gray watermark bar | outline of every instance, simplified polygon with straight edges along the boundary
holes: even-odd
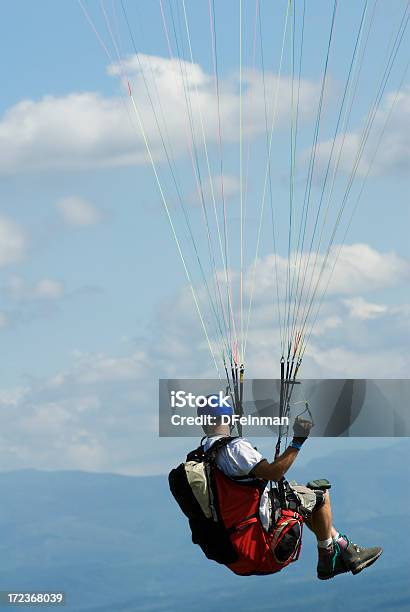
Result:
[[[311,413],[314,424],[310,436],[319,437],[410,437],[410,379],[302,379],[286,383],[286,409],[282,416],[286,415],[290,429],[297,415]],[[203,435],[203,425],[213,425],[203,415],[198,418],[198,407],[208,395],[218,395],[218,401],[230,405],[235,405],[235,392],[219,379],[160,379],[159,384],[159,436],[164,437],[190,437]],[[263,436],[270,437],[278,434],[279,428],[286,429],[287,423],[281,422],[281,379],[245,379],[243,386],[242,417],[241,423],[244,435]],[[226,423],[236,427],[239,416],[237,411],[230,423],[224,416]]]
[[[0,591],[0,606],[10,606],[21,607],[37,605],[38,606],[46,606],[65,605],[65,593],[61,591],[26,591],[21,590],[17,591]]]

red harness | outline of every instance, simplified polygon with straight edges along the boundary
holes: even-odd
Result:
[[[259,508],[262,489],[254,481],[237,483],[223,474],[217,467],[213,467],[212,474],[214,483],[213,487],[217,497],[217,501],[219,517],[229,534],[232,544],[238,555],[238,560],[226,566],[238,575],[263,574],[270,574],[278,572],[292,562],[297,560],[300,554],[303,519],[298,513],[282,508],[280,517],[271,531],[267,533],[261,523],[259,516]],[[293,538],[294,544],[288,550],[284,545],[291,533],[297,535]]]

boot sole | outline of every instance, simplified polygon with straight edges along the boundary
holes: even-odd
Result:
[[[381,550],[379,553],[372,558],[364,562],[355,568],[351,570],[351,574],[356,575],[366,568],[372,565],[381,555],[383,551]]]
[[[333,579],[336,575],[340,575],[338,574],[333,574],[329,576],[321,576],[317,575],[318,579],[323,581]]]
[[[317,574],[317,578],[320,580],[329,580],[335,577],[336,576],[344,573],[348,573],[350,571],[347,569],[345,569],[329,575],[323,575]]]

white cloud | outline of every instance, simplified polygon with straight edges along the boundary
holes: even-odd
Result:
[[[312,336],[315,337],[319,336],[323,336],[331,330],[340,329],[343,325],[343,318],[336,314],[330,316],[326,316],[320,319],[320,325],[316,326],[312,331]]]
[[[146,90],[146,83],[154,104],[161,125],[165,116],[172,143],[181,146],[184,139],[180,135],[190,134],[190,126],[185,94],[188,98],[197,142],[202,143],[203,138],[201,120],[202,118],[206,139],[210,142],[218,142],[219,136],[218,109],[213,76],[206,73],[200,65],[182,60],[140,54],[131,56],[120,64],[112,64],[108,69],[109,74],[119,76],[126,72],[131,83],[134,97],[149,136],[154,136],[154,142],[158,140],[158,135],[154,129],[154,122]],[[264,86],[266,90],[267,115],[271,119],[275,108],[277,122],[279,126],[291,115],[292,80],[284,75],[281,79],[275,74],[266,71],[264,76],[260,71],[245,68],[242,72],[242,103],[245,116],[243,122],[243,136],[250,136],[266,132]],[[221,80],[219,103],[223,141],[237,142],[239,135],[239,75],[235,74]],[[319,84],[302,78],[300,84],[299,116],[302,121],[311,115],[315,108],[319,93]],[[157,99],[162,100],[162,106],[158,103]]]
[[[410,169],[410,137],[409,130],[404,128],[410,124],[410,84],[400,92],[392,92],[387,95],[384,104],[379,112],[377,116],[377,126],[383,126],[393,104],[395,104],[394,109],[389,120],[388,127],[377,155],[373,169],[374,174],[384,174],[392,170],[409,173]]]
[[[79,197],[68,197],[60,200],[57,204],[58,209],[60,212],[65,223],[70,226],[77,227],[83,227],[95,225],[101,221],[102,217],[101,212],[91,203]]]
[[[35,280],[28,279],[20,275],[14,274],[9,276],[1,288],[3,299],[3,309],[0,313],[0,328],[5,327],[15,329],[30,325],[36,320],[59,316],[73,301],[95,298],[101,290],[92,286],[84,286],[73,289],[67,288],[62,280],[46,276]]]
[[[315,344],[316,350],[335,348],[369,356],[365,375],[369,375],[373,362],[380,371],[382,363],[374,353],[381,347],[380,354],[391,349],[392,345],[401,347],[406,344],[410,327],[409,307],[405,305],[387,307],[368,298],[373,293],[388,295],[390,304],[392,295],[400,295],[400,289],[407,284],[410,272],[410,262],[391,252],[384,253],[364,244],[344,245],[341,251],[340,265],[334,269],[334,276],[319,312],[315,327],[311,328],[320,302],[315,300],[304,330],[309,335],[309,345]],[[270,377],[274,374],[281,351],[273,256],[266,256],[257,262],[253,303],[248,336],[246,361],[249,375]],[[215,376],[208,350],[189,291],[185,290],[162,312],[162,325],[167,331],[167,336],[161,346],[175,346],[175,358],[167,368],[178,373],[178,363],[182,363],[187,376],[194,375]],[[209,307],[206,291],[199,289],[197,294],[216,355],[219,360],[219,349],[217,329]],[[287,259],[278,257],[278,267],[281,300],[280,305],[282,321],[285,313],[284,302],[286,283]],[[239,330],[239,274],[232,273],[233,307],[237,330]],[[247,269],[244,276],[244,328],[246,329],[251,283],[252,269]],[[317,362],[313,360],[312,353],[308,351],[305,358],[304,375],[319,376],[323,373]],[[323,256],[319,256],[317,265],[322,266]],[[385,325],[380,322],[380,316],[385,317]],[[220,274],[224,296],[223,274]],[[399,375],[405,375],[404,364]],[[298,329],[303,318],[300,312]],[[360,370],[360,363],[354,366]],[[335,253],[340,248],[336,244]],[[328,271],[333,264],[332,258]],[[332,366],[337,370],[337,363]]]
[[[187,297],[189,293],[185,288],[174,298],[172,310],[165,305],[155,337],[139,341],[138,349],[129,350],[120,355],[73,353],[70,367],[44,380],[39,380],[20,388],[0,390],[0,431],[8,431],[1,439],[0,457],[7,469],[32,466],[42,469],[81,469],[136,474],[162,472],[169,461],[165,449],[172,447],[174,453],[186,446],[186,440],[157,440],[157,377],[216,377],[193,305]],[[325,305],[325,314],[319,322],[320,333],[312,336],[302,367],[303,377],[386,377],[386,363],[394,377],[406,377],[410,363],[407,350],[408,338],[403,332],[403,324],[408,326],[410,321],[410,306],[390,308],[387,329],[371,318],[346,317],[346,300],[329,300]],[[274,308],[264,296],[257,304],[257,316],[249,336],[247,376],[273,377],[279,373],[279,332],[273,316]],[[354,298],[349,298],[349,304],[354,303]]]
[[[145,356],[141,351],[130,356],[119,358],[112,358],[103,354],[98,354],[90,361],[86,357],[87,365],[86,369],[82,367],[83,360],[80,360],[78,367],[78,381],[85,384],[90,384],[102,382],[132,381],[137,379],[143,373],[146,366]]]
[[[327,261],[323,254],[302,254],[300,266],[300,282],[299,287],[311,296],[317,282],[319,274],[323,267],[322,278],[318,286],[317,295],[321,295],[330,277],[326,295],[354,295],[368,291],[390,287],[406,281],[410,278],[410,262],[392,252],[382,253],[363,242],[350,245],[334,245],[329,254]],[[274,269],[275,259],[273,254],[259,260],[255,270],[254,295],[256,299],[269,295],[273,295],[276,290]],[[277,256],[279,291],[279,296],[285,296],[288,265],[288,258]],[[245,280],[245,286],[248,297],[251,293],[252,281],[252,269],[247,272]],[[291,258],[292,262],[299,261],[294,253]],[[333,268],[336,257],[338,257],[336,266]]]
[[[14,300],[19,301],[35,300],[46,301],[52,301],[57,300],[63,297],[65,293],[64,286],[62,282],[55,279],[47,278],[43,278],[30,285],[21,277],[17,275],[12,275],[8,280],[6,288],[7,295]]]
[[[349,345],[353,351],[373,351],[370,347],[376,342],[387,347],[391,341],[400,347],[408,334],[410,318],[404,304],[399,307],[390,306],[383,312],[383,306],[368,297],[373,293],[388,295],[406,285],[410,272],[410,262],[391,252],[381,252],[365,244],[344,245],[340,252],[340,261],[321,306],[315,326],[311,328],[319,306],[319,299],[314,300],[304,331],[309,337],[309,342],[325,348]],[[246,361],[249,375],[271,377],[276,370],[276,361],[281,355],[280,337],[273,255],[269,255],[258,260],[256,268],[252,309],[248,336]],[[168,333],[161,347],[175,347],[175,351],[166,371],[179,375],[181,362],[186,376],[214,376],[214,370],[189,290],[181,292],[162,312],[162,324]],[[197,295],[217,359],[219,359],[219,347],[217,329],[206,291],[198,287]],[[278,257],[278,266],[280,305],[282,321],[285,313],[285,305],[287,258]],[[231,273],[234,316],[237,332],[240,328],[239,309],[239,277],[237,273]],[[244,329],[246,330],[249,300],[251,293],[252,267],[244,273]],[[307,352],[303,372],[313,376],[322,375],[318,366]],[[305,297],[303,296],[296,329],[301,329],[304,318]],[[370,329],[373,321],[377,324],[381,315],[386,316],[386,323],[375,329]],[[220,273],[221,295],[225,295],[224,274]],[[332,256],[326,269],[325,280],[334,265]],[[155,356],[155,363],[165,364],[165,355]],[[319,256],[314,269],[320,268],[323,263],[323,256]],[[313,271],[314,255],[307,269],[310,275]],[[337,244],[333,255],[339,252]],[[304,291],[309,287],[309,277]],[[307,254],[301,260],[307,262]],[[388,340],[385,332],[389,329]]]
[[[24,281],[20,276],[16,275],[12,275],[8,280],[7,287],[7,292],[9,296],[15,299],[19,299],[25,292],[25,285]]]
[[[220,175],[214,178],[220,185],[220,193],[222,198],[222,184],[223,186],[223,190],[225,197],[230,198],[238,194],[240,189],[240,182],[238,177],[230,175]]]
[[[29,388],[21,386],[13,388],[5,389],[0,389],[0,406],[17,406],[21,403],[25,396],[29,392]]]
[[[129,125],[128,120],[120,99],[108,99],[94,93],[82,93],[61,97],[47,96],[39,101],[27,100],[19,103],[7,111],[0,122],[0,173],[9,174],[50,169],[66,169],[128,164],[135,160],[135,137]]]
[[[0,456],[4,451],[6,470],[30,465],[43,469],[76,469],[137,472],[135,441],[137,437],[155,426],[156,396],[156,384],[152,383],[154,366],[150,367],[145,360],[144,354],[141,350],[125,356],[91,355],[76,355],[70,368],[44,380],[36,380],[24,386],[0,390],[0,430],[8,434],[1,437]],[[147,383],[145,375],[150,375],[151,381]]]
[[[0,174],[12,174],[30,171],[56,170],[96,167],[111,167],[148,163],[148,158],[131,102],[120,97],[107,98],[92,92],[57,97],[48,95],[40,100],[24,100],[7,110],[0,122]],[[187,85],[182,82],[179,61],[141,54],[139,58],[146,75],[164,136],[170,142],[175,156],[188,150],[189,123],[183,87],[187,86],[190,96],[197,143],[202,147],[199,107],[202,113],[207,141],[212,144],[218,141],[218,117],[213,78],[197,64],[181,62]],[[137,57],[133,56],[124,62],[130,73],[134,98],[141,116],[154,159],[162,160],[164,156],[160,137],[146,91]],[[245,112],[249,112],[252,105],[252,121],[244,120],[244,136],[262,133],[265,129],[263,87],[263,81],[261,72],[243,70],[243,103]],[[224,142],[237,141],[239,134],[238,125],[239,113],[238,76],[231,76],[220,82],[220,107]],[[299,118],[302,122],[314,109],[318,94],[318,84],[302,79],[300,86]],[[291,80],[283,76],[279,88],[277,116],[279,126],[290,114]],[[277,75],[265,73],[269,117],[272,113],[278,81]],[[118,66],[111,65],[108,73],[116,76],[119,72]],[[152,74],[155,74],[155,88],[152,82]],[[165,115],[167,130],[162,124]],[[162,111],[157,103],[162,99]]]
[[[138,338],[138,348],[123,348],[119,356],[108,352],[94,354],[72,353],[72,363],[64,370],[55,373],[45,380],[36,380],[18,388],[0,391],[0,436],[0,458],[8,470],[30,466],[45,469],[80,469],[144,474],[164,471],[168,459],[163,450],[172,446],[174,453],[186,446],[186,440],[157,440],[157,425],[158,377],[215,378],[215,372],[189,290],[185,286],[171,301],[164,304],[156,322],[154,335],[146,339]],[[383,254],[365,245],[351,245],[346,247],[343,273],[338,279],[332,295],[326,300],[315,332],[310,339],[301,372],[303,377],[406,377],[410,366],[410,359],[407,349],[410,326],[410,305],[391,305],[384,314],[373,307],[379,305],[354,293],[353,289],[361,288],[361,295],[400,283],[408,268],[407,263],[393,254]],[[255,311],[251,321],[247,350],[247,377],[274,377],[279,373],[280,339],[272,283],[271,260],[261,259],[258,275],[261,284],[255,296]],[[369,274],[369,260],[378,269],[378,273]],[[211,340],[216,346],[215,335],[211,330]],[[237,293],[237,276],[233,290]]]
[[[333,157],[333,164],[338,158],[340,152],[340,168],[345,172],[351,174],[354,164],[358,163],[357,172],[358,176],[364,176],[371,170],[371,175],[384,175],[392,171],[408,173],[410,169],[410,131],[404,127],[410,124],[410,84],[400,92],[392,91],[386,94],[379,110],[376,115],[367,141],[362,153],[359,154],[367,118],[367,116],[359,128],[338,136],[335,141]],[[319,164],[324,167],[327,165],[333,142],[329,140],[319,143],[317,150],[317,159]],[[379,139],[382,133],[382,140]]]
[[[393,252],[379,252],[369,245],[362,243],[344,245],[341,250],[339,259],[335,269],[335,273],[329,286],[329,293],[357,294],[358,292],[375,290],[394,286],[401,282],[406,282],[410,277],[410,262],[400,257]]]
[[[227,174],[223,175],[219,174],[202,181],[202,192],[206,202],[212,202],[212,193],[214,197],[217,205],[219,208],[219,204],[224,196],[225,202],[238,194],[240,190],[240,182],[238,177],[233,175]],[[195,196],[196,201],[200,204],[201,202],[201,196],[198,192]]]
[[[343,300],[348,309],[350,317],[359,319],[364,320],[370,319],[377,318],[388,312],[387,306],[381,304],[377,304],[368,302],[361,297],[357,297]]]
[[[24,256],[27,244],[26,236],[20,226],[12,220],[3,216],[0,216],[0,267],[19,262],[22,258]]]
[[[406,378],[406,371],[409,366],[409,361],[407,356],[389,347],[379,347],[377,351],[367,350],[356,350],[352,347],[337,346],[328,348],[311,345],[306,354],[308,363],[304,365],[304,376],[310,377],[320,376],[324,378],[344,377],[349,378]]]
[[[60,298],[64,295],[64,285],[59,281],[47,278],[44,278],[37,283],[34,287],[33,294],[36,298],[41,299],[49,299],[54,300]]]

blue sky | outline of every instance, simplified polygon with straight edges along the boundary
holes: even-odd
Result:
[[[4,7],[0,35],[3,53],[0,128],[0,275],[1,279],[0,330],[3,352],[0,398],[3,420],[2,470],[23,467],[91,469],[134,473],[164,471],[181,443],[159,442],[156,433],[156,382],[159,376],[213,376],[212,365],[142,143],[127,114],[128,96],[92,30],[75,0],[31,3],[17,1]],[[407,377],[410,312],[408,285],[410,270],[408,197],[410,92],[408,75],[402,86],[380,150],[371,171],[319,323],[306,356],[305,376]],[[175,79],[176,62],[169,58],[158,3],[125,3],[140,55],[149,74],[154,64],[183,194],[204,261],[206,245],[189,154],[183,131],[187,117],[181,114],[183,92]],[[238,30],[238,1],[215,1],[224,139],[224,166],[234,273],[239,263]],[[245,233],[245,280],[250,284],[266,158],[262,111],[260,54],[252,58],[255,2],[243,2],[244,156],[246,162],[250,142],[249,187]],[[391,32],[396,31],[406,3],[397,0],[392,9],[382,2],[375,15],[334,193],[341,195],[384,63]],[[299,153],[294,198],[301,205],[332,5],[309,1],[302,75]],[[277,375],[278,333],[275,308],[269,216],[264,219],[248,353],[250,373],[255,376]],[[332,137],[347,69],[364,2],[344,2],[337,15],[312,200],[317,202],[326,161],[326,143]],[[200,90],[214,179],[219,173],[212,58],[207,2],[186,1],[195,64],[184,49],[185,71]],[[280,258],[286,259],[289,164],[289,34],[287,38],[278,108],[278,127],[273,140],[272,167]],[[157,156],[157,161],[200,296],[204,291],[154,129],[132,47],[124,23],[119,27],[123,56]],[[287,2],[262,3],[265,67],[272,110]],[[408,33],[404,40],[381,103],[361,169],[362,177],[397,89],[409,54]],[[106,43],[110,44],[99,2],[84,2]],[[199,146],[203,177],[206,173],[203,147]],[[109,2],[105,3],[112,23],[116,21]],[[370,23],[373,2],[369,2],[366,24]],[[135,439],[142,440],[135,454]],[[164,2],[170,27],[168,2]]]

